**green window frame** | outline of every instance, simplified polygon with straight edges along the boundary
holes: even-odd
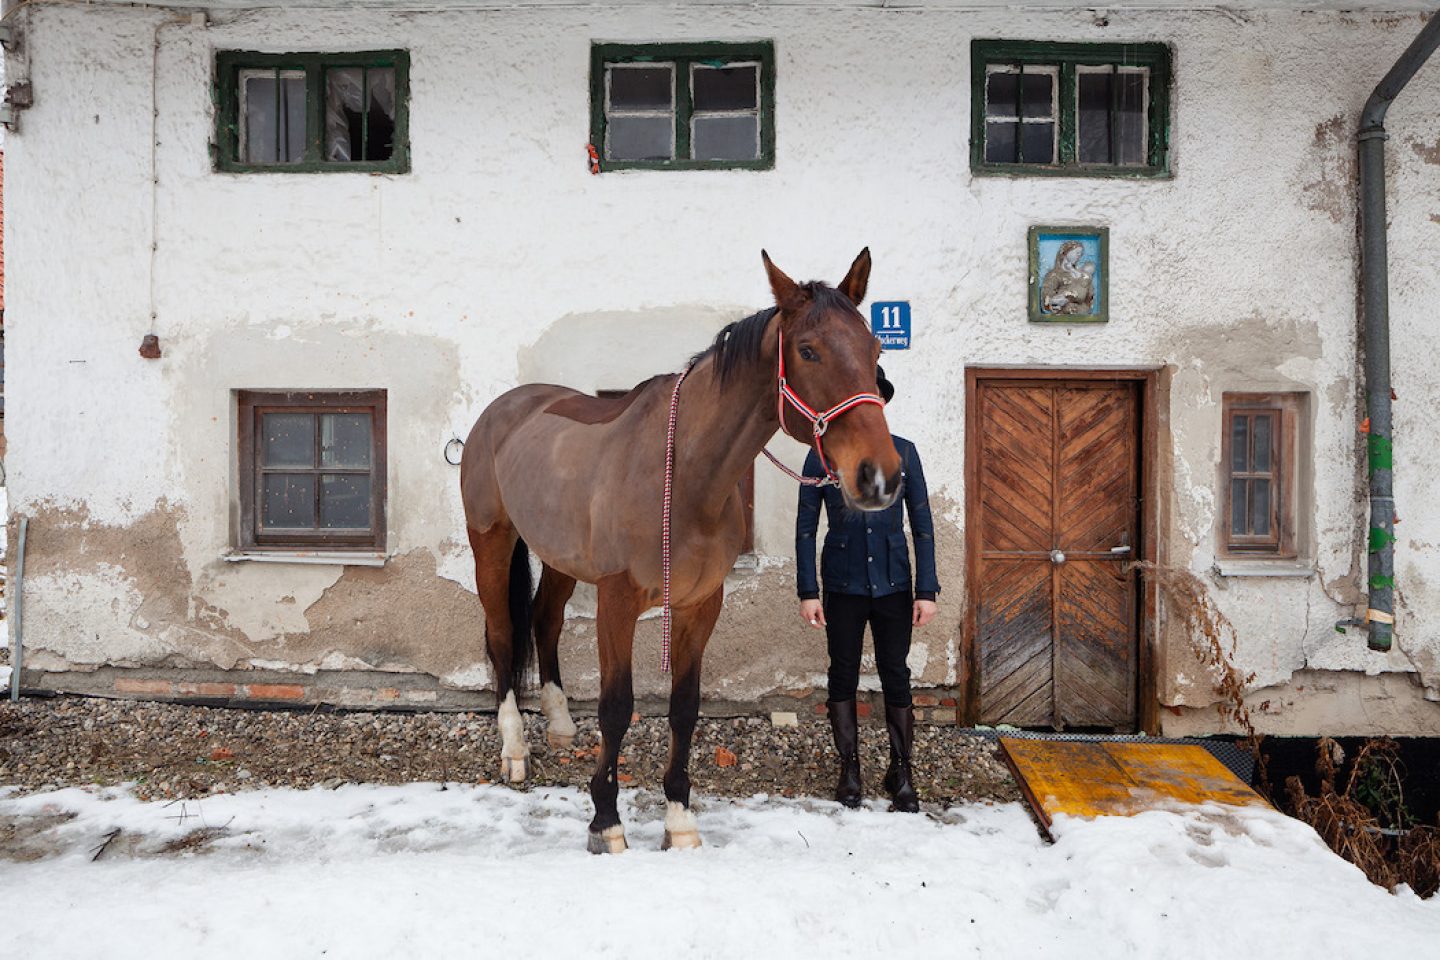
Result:
[[[1161,178],[1169,176],[1170,89],[1172,76],[1170,47],[1162,43],[1114,44],[992,40],[974,40],[971,49],[972,113],[971,136],[971,170],[980,175],[1081,176],[1132,178]],[[1129,162],[1087,162],[1081,158],[1080,76],[1107,73],[1112,77],[1106,119],[1108,144],[1111,158],[1121,150],[1115,131],[1122,86],[1112,78],[1124,75],[1141,77],[1143,155]],[[987,116],[997,134],[1013,122],[1018,156],[1023,158],[1025,123],[1054,124],[1054,139],[1050,162],[1005,162],[987,158]],[[1018,74],[1015,116],[997,116],[988,110],[989,80],[995,73]],[[1051,112],[1027,119],[1024,85],[1026,75],[1050,77]]]
[[[774,112],[775,57],[771,41],[743,43],[709,42],[700,43],[592,44],[590,81],[591,103],[591,143],[598,153],[600,170],[654,169],[661,170],[742,169],[762,170],[774,168]],[[758,90],[755,110],[736,113],[755,113],[758,127],[757,156],[753,159],[693,159],[692,138],[696,117],[694,90],[695,70],[750,64],[758,65]],[[668,159],[610,159],[608,138],[610,118],[623,114],[611,110],[608,84],[611,69],[644,64],[673,65],[671,109],[657,109],[651,117],[662,117],[673,112],[672,156]]]
[[[409,53],[403,49],[346,53],[300,53],[268,54],[243,51],[217,52],[214,91],[216,112],[215,168],[221,172],[277,173],[355,172],[376,173],[407,173],[410,168],[408,129],[409,89]],[[394,70],[394,120],[391,155],[388,159],[351,161],[325,158],[327,72],[342,69],[362,69],[362,103],[370,100],[370,69],[386,68]],[[242,154],[242,74],[248,71],[277,71],[277,78],[304,82],[303,139],[296,134],[301,157],[295,161],[258,163],[245,161]],[[370,111],[362,115],[362,142],[369,137]],[[280,112],[277,82],[277,119]]]

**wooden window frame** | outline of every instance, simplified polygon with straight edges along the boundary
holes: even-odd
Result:
[[[222,172],[257,173],[343,173],[347,172],[404,174],[410,171],[409,130],[409,53],[403,49],[346,53],[301,53],[269,54],[244,51],[221,51],[216,54],[214,88],[216,125],[214,152],[215,170]],[[395,69],[395,121],[393,154],[386,161],[332,161],[324,159],[325,111],[325,71],[338,68],[370,68],[387,67]],[[304,71],[306,82],[306,159],[297,163],[253,164],[240,160],[240,72],[251,69]]]
[[[1224,393],[1222,402],[1220,479],[1221,483],[1219,530],[1220,555],[1231,558],[1274,559],[1298,559],[1295,505],[1299,490],[1298,478],[1299,428],[1305,395],[1300,393]],[[1233,474],[1232,451],[1233,417],[1273,416],[1275,423],[1271,436],[1271,536],[1232,533],[1232,479],[1265,478],[1260,474]]]
[[[775,155],[775,62],[773,45],[769,40],[749,43],[708,42],[700,43],[594,43],[591,48],[590,92],[591,102],[591,143],[599,153],[601,171],[628,170],[709,170],[722,169],[767,170],[773,168]],[[673,143],[675,156],[668,160],[610,160],[606,155],[606,67],[610,64],[645,64],[671,64],[675,72],[674,104],[675,126]],[[692,67],[732,64],[759,64],[759,156],[752,160],[695,160],[689,158],[693,112]]]
[[[240,481],[240,549],[248,551],[290,551],[351,552],[359,550],[385,551],[387,538],[386,510],[387,472],[387,399],[386,390],[341,390],[285,391],[242,390],[237,392],[238,454],[237,474]],[[268,533],[260,529],[257,496],[261,468],[257,440],[261,415],[268,413],[323,413],[369,413],[371,417],[371,527],[365,531],[320,529],[308,534],[287,530],[282,533]],[[313,470],[317,475],[325,471],[317,465]]]
[[[973,40],[971,47],[971,170],[978,175],[1058,176],[1150,179],[1169,177],[1171,51],[1164,43],[1115,44],[1111,43],[1069,43],[999,40]],[[996,163],[985,160],[986,82],[988,67],[1007,65],[1058,67],[1058,146],[1055,164]],[[1078,161],[1078,67],[1145,68],[1150,72],[1146,92],[1147,113],[1146,163],[1142,165],[1083,164]]]

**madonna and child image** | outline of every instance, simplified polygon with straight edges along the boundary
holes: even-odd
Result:
[[[1032,226],[1029,231],[1029,319],[1033,322],[1105,322],[1108,318],[1108,229],[1103,227],[1054,227]]]

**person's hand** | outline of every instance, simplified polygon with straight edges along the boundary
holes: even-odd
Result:
[[[913,606],[913,617],[912,622],[914,626],[925,626],[934,618],[937,612],[937,605],[934,601],[926,600],[915,600]]]
[[[824,627],[826,622],[821,602],[817,599],[808,599],[800,601],[800,613],[802,618],[813,627]]]

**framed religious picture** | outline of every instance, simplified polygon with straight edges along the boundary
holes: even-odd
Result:
[[[1030,226],[1028,234],[1029,263],[1028,280],[1028,317],[1031,322],[1104,322],[1108,320],[1108,227]]]

